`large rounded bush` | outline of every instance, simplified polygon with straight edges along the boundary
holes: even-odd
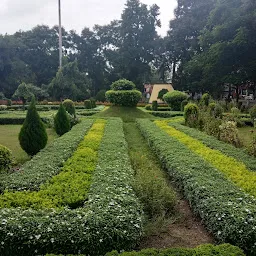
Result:
[[[85,108],[88,109],[92,109],[92,107],[91,100],[85,100],[84,103]]]
[[[140,100],[142,96],[142,94],[141,92],[136,90],[118,91],[111,90],[106,92],[106,97],[108,101],[115,105],[124,106],[135,107]]]
[[[100,90],[95,97],[95,99],[99,102],[105,102],[106,100],[106,95],[105,97],[106,91],[107,90]]]
[[[111,86],[111,89],[115,91],[118,91],[123,90],[121,91],[134,90],[136,88],[135,84],[131,81],[124,79],[120,79],[120,80],[113,82]]]
[[[10,169],[12,161],[11,156],[12,158],[11,154],[11,151],[6,147],[2,145],[0,145],[0,171],[5,170],[6,170]]]
[[[32,156],[36,154],[42,149],[46,146],[48,138],[46,130],[44,125],[36,109],[35,102],[35,98],[33,97],[27,113],[26,118],[20,131],[19,136],[19,141],[21,146],[23,150],[25,150],[27,154]]]
[[[184,114],[185,124],[191,127],[197,127],[198,123],[199,113],[199,109],[197,105],[192,103],[190,103],[186,105],[184,109]]]
[[[66,111],[71,115],[75,116],[75,105],[73,101],[69,99],[67,99],[63,101],[63,105]]]
[[[60,104],[59,110],[58,111],[54,119],[54,127],[57,134],[61,136],[62,135],[69,131],[71,127],[70,120],[66,111],[63,105],[64,104]]]
[[[184,100],[188,99],[188,95],[186,93],[174,90],[174,91],[166,93],[163,97],[164,101],[170,106],[173,111],[180,111],[181,109],[181,104]]]

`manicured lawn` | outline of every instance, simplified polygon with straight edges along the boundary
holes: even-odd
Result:
[[[252,140],[252,134],[253,136],[252,132],[252,130],[255,135],[256,135],[256,128],[250,127],[246,126],[248,127],[244,127],[238,128],[239,134],[239,136],[242,142],[245,147],[248,147],[250,143]]]
[[[27,155],[25,151],[23,151],[19,144],[18,135],[20,131],[21,127],[21,125],[0,125],[0,144],[1,144],[9,148],[12,152],[14,158],[15,164],[22,164],[28,160],[29,160],[29,156]],[[47,129],[48,137],[48,143],[52,142],[57,136],[57,135],[53,129]]]
[[[127,107],[111,106],[106,110],[102,112],[95,115],[95,117],[118,117],[122,118],[123,122],[134,122],[136,118],[143,118],[156,119],[155,117],[137,108],[133,107]]]

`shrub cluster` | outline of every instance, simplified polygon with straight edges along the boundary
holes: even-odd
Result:
[[[158,111],[149,111],[146,113],[148,113],[154,116],[164,118],[170,118],[178,116],[183,116],[183,112],[177,111],[164,112]]]
[[[115,82],[111,85],[111,90],[107,91],[106,93],[106,97],[107,101],[111,102],[112,104],[117,105],[131,107],[135,107],[141,98],[142,96],[141,92],[135,89],[135,85],[134,83],[130,81],[125,79],[122,79]]]
[[[86,120],[81,123],[75,126],[72,130],[61,137],[56,139],[49,145],[35,156],[29,161],[24,164],[19,172],[16,172],[2,178],[0,182],[0,189],[2,193],[4,189],[8,190],[38,190],[41,184],[49,180],[53,176],[59,173],[63,164],[72,154],[77,147],[79,143],[83,138],[85,134],[89,129],[94,121],[92,120]]]
[[[207,228],[213,233],[218,241],[223,242],[229,242],[240,247],[246,251],[247,255],[255,255],[256,249],[256,233],[255,229],[256,223],[256,199],[243,192],[235,185],[231,182],[220,172],[215,168],[189,149],[183,144],[160,129],[153,123],[148,120],[138,120],[137,122],[142,133],[149,143],[151,147],[159,158],[171,177],[174,179],[190,203],[195,213],[199,214]]]
[[[87,198],[89,189],[91,184],[91,178],[96,166],[98,156],[97,153],[103,134],[106,120],[97,120],[79,145],[77,149],[72,156],[65,162],[61,172],[46,183],[41,186],[39,192],[33,191],[34,192],[29,191],[11,192],[5,191],[5,193],[0,196],[0,208],[7,208],[16,207],[40,209],[43,208],[58,208],[67,206],[71,208],[76,208],[82,205]]]
[[[219,127],[219,139],[223,141],[231,144],[237,147],[239,147],[241,146],[241,142],[239,138],[237,126],[235,122],[231,121],[224,121]]]
[[[163,97],[164,101],[170,106],[173,111],[180,111],[181,109],[181,104],[183,101],[188,99],[188,95],[186,93],[174,90],[174,91],[166,93]]]
[[[12,158],[12,154],[10,150],[6,147],[0,144],[0,171],[7,171],[11,168]]]
[[[59,110],[58,111],[54,118],[54,126],[56,133],[60,136],[61,136],[66,133],[71,129],[71,125],[69,117],[63,105],[64,104],[60,104]]]
[[[118,120],[109,120],[106,126],[98,154],[99,158],[88,196],[88,200],[83,208],[79,208],[74,210],[67,209],[59,210],[23,210],[20,208],[12,209],[0,209],[0,216],[1,220],[0,227],[0,255],[40,255],[48,253],[77,254],[87,254],[102,255],[115,249],[120,250],[130,250],[137,242],[141,235],[142,227],[142,216],[140,204],[131,187],[133,176],[133,171],[131,167],[126,143],[123,132],[122,122],[119,118]]]
[[[247,169],[245,165],[240,161],[235,160],[235,159],[225,155],[219,151],[206,146],[201,142],[197,140],[184,133],[179,131],[172,127],[168,126],[166,121],[155,121],[155,123],[171,136],[177,139],[182,143],[186,145],[190,150],[200,156],[215,167],[220,171],[224,173],[227,177],[245,191],[251,195],[256,196],[256,186],[255,188],[256,180],[256,173],[251,171]]]
[[[231,157],[236,159],[237,161],[241,161],[245,164],[247,168],[253,171],[256,171],[256,158],[249,156],[244,150],[240,148],[236,148],[233,146],[225,143],[212,136],[210,136],[202,132],[195,129],[192,129],[180,124],[171,122],[173,123],[168,123],[176,129],[183,132],[196,139],[200,141],[210,148],[215,149],[220,151],[224,154]]]
[[[119,254],[117,251],[114,251],[106,254],[106,256],[201,256],[214,256],[218,255],[223,256],[245,256],[245,255],[241,249],[232,245],[228,244],[224,244],[216,246],[209,244],[205,244],[193,249],[183,248],[158,249],[145,249],[141,251],[137,252],[133,251],[134,252],[124,252]]]

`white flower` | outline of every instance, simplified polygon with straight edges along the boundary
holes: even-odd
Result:
[[[54,242],[54,238],[51,238],[50,240],[53,244]]]

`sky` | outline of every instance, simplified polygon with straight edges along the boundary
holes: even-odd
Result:
[[[0,34],[12,34],[20,30],[26,31],[38,25],[45,25],[52,26],[58,24],[58,0],[0,0]],[[96,24],[104,25],[115,19],[120,19],[122,11],[127,0],[61,0],[62,8],[62,26],[67,30],[75,29],[79,34],[85,26],[91,28]],[[174,18],[173,12],[177,4],[176,0],[141,0],[141,2],[149,5],[156,4],[160,7],[162,27],[159,32],[163,37],[166,33],[169,25],[169,21]]]

